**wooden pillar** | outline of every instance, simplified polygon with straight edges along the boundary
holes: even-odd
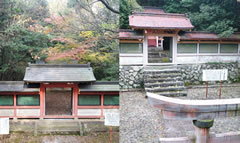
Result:
[[[103,110],[104,106],[104,94],[101,94],[101,118],[105,117],[104,116],[103,114],[104,110],[103,112],[104,108]]]
[[[78,114],[78,95],[79,89],[78,84],[76,84],[73,89],[73,115],[76,120],[78,117],[77,118]]]
[[[15,92],[13,96],[14,98],[14,118],[12,119],[16,119],[17,117],[16,111],[17,109],[16,110],[17,106],[16,107],[17,103],[16,104],[17,100],[16,97],[17,99],[16,94]]]
[[[147,40],[148,37],[145,33],[144,35],[143,48],[143,64],[144,66],[148,64],[148,38]]]
[[[173,36],[172,39],[172,63],[177,63],[176,59],[177,57],[177,46],[178,40],[178,36],[176,35],[177,36]]]
[[[40,88],[40,117],[42,120],[45,115],[45,88],[41,83]]]

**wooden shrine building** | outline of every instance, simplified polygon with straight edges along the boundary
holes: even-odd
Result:
[[[71,118],[77,119],[78,118],[103,118],[105,112],[118,112],[119,108],[119,87],[118,82],[97,82],[94,76],[92,69],[89,64],[63,65],[32,64],[30,64],[26,69],[25,76],[23,81],[0,81],[0,117],[17,118]]]
[[[119,37],[120,39],[120,65],[134,65],[147,66],[156,65],[195,64],[213,62],[240,62],[240,33],[235,33],[229,37],[225,38],[221,37],[214,33],[196,31],[192,33],[193,26],[187,16],[183,14],[167,13],[160,9],[152,8],[144,8],[144,11],[140,12],[133,12],[129,17],[129,25],[132,29],[121,29]]]

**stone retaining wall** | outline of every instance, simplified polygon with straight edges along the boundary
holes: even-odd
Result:
[[[119,82],[120,88],[126,89],[137,88],[142,88],[143,86],[143,66],[120,66],[120,73]]]
[[[105,126],[103,120],[99,120],[95,119],[91,120],[92,119],[86,120],[88,119],[82,120],[81,119],[77,120],[66,119],[64,120],[55,119],[51,120],[10,120],[10,132],[16,132],[14,133],[20,132],[24,132],[30,134],[39,135],[54,134],[58,135],[63,134],[76,134],[85,135],[89,133],[102,132],[108,132],[109,130],[108,126]],[[113,131],[119,131],[119,127],[113,127]]]
[[[239,81],[240,75],[240,65],[237,63],[208,63],[206,64],[202,64],[184,65],[178,65],[178,69],[180,69],[182,74],[182,76],[184,80],[185,84],[198,85],[203,83],[202,80],[202,76],[203,70],[210,69],[228,69],[228,81],[226,81],[226,83],[230,83]],[[214,81],[213,83],[215,83]]]
[[[186,85],[194,85],[203,84],[202,79],[202,70],[207,69],[228,69],[228,79],[227,83],[239,82],[240,80],[240,64],[238,63],[208,63],[204,64],[200,64],[184,65],[178,65],[177,68],[181,71],[184,81]],[[125,89],[139,88],[143,88],[143,75],[144,67],[142,66],[120,66],[120,78],[119,80],[120,88]]]

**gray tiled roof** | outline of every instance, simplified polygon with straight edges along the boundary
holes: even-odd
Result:
[[[60,65],[42,64],[30,64],[29,67],[26,68],[24,79],[25,82],[35,83],[48,82],[91,82],[96,81],[92,69],[89,64],[73,64],[69,65],[65,64]]]
[[[22,81],[0,81],[0,92],[39,92],[39,88],[24,88],[24,82]]]
[[[117,82],[96,82],[90,85],[79,85],[80,92],[83,91],[119,91],[119,83]]]

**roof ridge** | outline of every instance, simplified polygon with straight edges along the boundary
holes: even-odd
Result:
[[[93,84],[118,84],[120,82],[116,81],[97,81]]]
[[[189,32],[191,31],[187,31],[184,33],[200,33],[213,34],[220,34],[218,33],[205,31],[193,31]],[[240,32],[235,32],[232,34],[240,34]]]
[[[82,67],[83,69],[83,67],[86,68],[91,68],[90,65],[91,64],[28,64],[28,67],[48,67],[52,68],[50,67],[54,68],[69,67],[78,68]]]
[[[135,32],[131,29],[119,29],[119,32]]]
[[[137,12],[133,12],[131,16],[138,15],[142,15],[155,16],[161,15],[162,16],[177,16],[186,18],[187,15],[185,14],[171,13],[151,13]]]
[[[0,84],[10,84],[15,85],[24,83],[24,81],[0,81]]]

